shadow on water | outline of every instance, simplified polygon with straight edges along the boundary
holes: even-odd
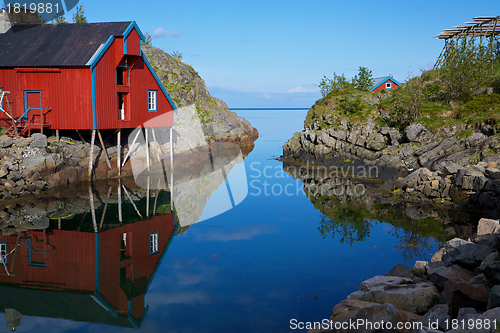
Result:
[[[305,193],[316,209],[321,211],[322,215],[318,230],[323,238],[338,237],[340,241],[351,246],[356,242],[362,242],[369,237],[375,223],[385,223],[389,225],[388,232],[400,240],[396,246],[406,260],[420,257],[434,246],[440,247],[445,242],[453,237],[468,238],[475,232],[472,222],[474,213],[455,209],[450,206],[398,201],[384,189],[384,182],[366,178],[359,178],[339,173],[329,173],[317,168],[306,168],[284,163],[283,167],[286,172],[303,183]]]

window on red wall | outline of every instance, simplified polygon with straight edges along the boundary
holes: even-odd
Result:
[[[150,235],[150,254],[155,254],[159,252],[158,243],[158,232],[156,232],[151,234]]]
[[[132,255],[132,249],[131,251],[132,241],[132,233],[130,232],[125,232],[120,235],[120,260],[123,260],[130,259]]]
[[[2,264],[7,263],[7,243],[5,242],[0,242],[0,264]]]
[[[118,66],[116,70],[116,77],[117,85],[123,85],[128,86],[129,84],[129,78],[128,71],[128,67],[124,66]]]
[[[148,111],[151,112],[156,112],[157,110],[157,91],[155,90],[149,90],[148,93]]]
[[[387,89],[391,89],[392,87],[392,83],[391,82],[387,82],[385,88]]]
[[[118,119],[124,121],[129,121],[130,119],[129,104],[129,95],[128,93],[118,92],[117,100],[118,104]]]

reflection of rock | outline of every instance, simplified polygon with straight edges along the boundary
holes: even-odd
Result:
[[[74,216],[90,213],[91,209],[89,191],[89,185],[74,185],[52,189],[46,193],[22,199],[17,199],[6,202],[0,203],[0,235],[8,235],[31,229],[40,230],[49,228],[51,221],[57,221],[60,219],[64,223],[72,220]],[[117,204],[119,200],[118,191],[119,180],[113,180],[108,182],[99,182],[94,185],[93,199],[94,209],[97,210],[102,209],[106,201],[110,204]],[[148,191],[144,188],[138,187],[132,179],[124,180],[121,181],[127,190],[132,200],[138,205],[139,201],[146,197]],[[121,197],[123,205],[129,205],[130,202],[122,187]],[[137,215],[133,216],[123,216],[123,222],[126,223],[130,218],[140,218]],[[153,209],[154,200],[158,190],[151,194],[152,196],[150,209]],[[112,188],[108,199],[107,194],[110,187]],[[157,207],[159,210],[161,202],[157,202]],[[115,223],[115,221],[111,220],[105,223]],[[143,210],[143,206],[138,208]]]
[[[177,173],[174,168],[174,180],[173,195],[175,207],[181,226],[189,225],[200,221],[200,217],[204,211],[208,212],[204,219],[214,216],[230,209],[243,200],[246,195],[246,190],[243,195],[238,195],[246,186],[246,179],[243,164],[243,159],[239,147],[226,143],[224,144],[211,144],[211,152],[204,169],[191,175],[187,178],[184,171],[180,168],[180,173],[185,177],[180,179],[176,177]],[[219,195],[218,200],[206,206],[211,196],[216,193]],[[233,169],[237,174],[231,178],[227,177]],[[242,185],[238,180],[245,182]]]
[[[370,220],[382,221],[392,224],[398,228],[395,233],[401,236],[407,246],[405,251],[412,249],[417,250],[416,243],[422,242],[426,243],[425,239],[432,236],[441,241],[449,238],[449,234],[464,237],[472,236],[473,227],[468,225],[470,217],[466,211],[460,210],[454,210],[450,207],[408,202],[399,202],[385,190],[385,184],[361,177],[353,177],[345,170],[333,169],[324,167],[308,169],[304,166],[296,166],[284,164],[284,169],[288,174],[300,179],[304,185],[304,190],[317,209],[326,215],[320,227],[320,232],[339,234],[342,241],[350,242],[363,239],[369,234],[371,227]],[[420,235],[419,230],[424,233]]]

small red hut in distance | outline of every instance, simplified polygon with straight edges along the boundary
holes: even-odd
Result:
[[[370,91],[374,92],[377,91],[394,89],[398,88],[401,84],[396,80],[394,79],[392,75],[388,75],[390,76],[375,78],[373,80],[374,82],[372,88],[371,86]]]
[[[0,34],[0,90],[11,92],[8,96],[10,108],[21,132],[33,129],[67,129],[90,130],[136,128],[161,114],[170,113],[171,117],[161,117],[165,123],[156,123],[155,126],[172,126],[174,104],[141,49],[141,42],[146,39],[135,22],[111,22],[109,23],[42,25],[14,25],[4,34]],[[0,126],[12,126],[12,121],[7,113],[0,113]],[[8,110],[5,99],[2,108]]]

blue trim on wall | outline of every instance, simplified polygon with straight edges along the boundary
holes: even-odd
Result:
[[[132,31],[135,28],[141,39],[142,42],[143,40],[143,43],[146,39],[144,35],[137,24],[136,21],[132,21],[123,34],[124,40],[126,40],[126,39]]]
[[[141,56],[147,66],[155,79],[160,88],[169,102],[171,106],[176,113],[176,115],[178,111],[175,105],[168,94],[159,78],[158,77],[155,72],[151,65],[147,59],[145,55],[141,49]]]
[[[130,24],[122,35],[123,35],[124,49],[124,54],[127,54],[127,40],[129,35],[132,31],[135,28],[140,37],[141,41],[143,42],[146,40],[144,35],[140,29],[135,21],[131,21],[133,22]]]
[[[95,291],[94,295],[92,296],[91,297],[100,305],[109,312],[115,317],[119,317],[120,313],[113,308],[113,306],[108,303],[100,293],[99,291]]]
[[[396,80],[392,77],[391,76],[387,76],[387,77],[380,81],[377,85],[372,87],[370,90],[371,91],[373,91],[381,85],[388,81],[389,80],[398,85],[399,86],[401,86],[401,84]]]
[[[40,104],[41,102],[41,94],[42,90],[24,90],[24,112],[23,116],[27,119],[27,114],[28,110],[27,105],[27,93],[40,93]],[[41,103],[40,106],[41,108]]]
[[[28,236],[28,247],[29,265],[31,266],[42,267],[46,267],[45,263],[42,264],[38,263],[32,263],[31,253],[34,252],[42,253],[43,252],[37,251],[32,250],[31,241],[31,236]],[[44,261],[45,259],[45,252],[44,254]]]
[[[98,54],[93,58],[91,63],[90,63],[92,82],[92,106],[93,126],[93,130],[97,129],[96,105],[96,95],[95,72],[95,68],[97,64],[102,57],[109,48],[115,39],[114,36],[110,36],[104,45],[100,50]]]

